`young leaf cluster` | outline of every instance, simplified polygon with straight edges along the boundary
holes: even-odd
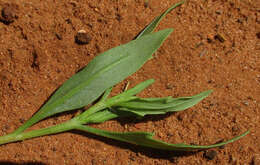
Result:
[[[0,137],[0,145],[12,142],[19,141],[36,137],[64,132],[70,130],[78,130],[87,132],[113,139],[137,145],[159,149],[170,150],[174,150],[191,151],[200,149],[204,149],[221,146],[239,139],[249,133],[248,131],[239,136],[225,142],[207,146],[180,144],[170,144],[153,138],[154,134],[145,132],[112,132],[94,128],[86,125],[92,123],[102,123],[112,119],[126,117],[134,117],[141,118],[147,115],[151,115],[164,114],[168,112],[175,112],[184,110],[193,106],[209,95],[212,91],[206,91],[190,97],[186,97],[174,98],[170,97],[156,98],[141,98],[136,95],[145,89],[155,81],[153,79],[147,80],[130,89],[123,92],[113,97],[109,97],[112,87],[123,80],[130,75],[140,69],[145,62],[152,58],[152,54],[161,46],[164,41],[171,33],[174,29],[167,29],[156,32],[153,32],[159,23],[169,12],[184,3],[181,1],[168,9],[163,13],[157,17],[132,41],[128,43],[111,49],[101,54],[95,58],[81,71],[73,76],[63,84],[41,108],[39,111],[13,133]],[[96,101],[98,99],[97,103],[77,116],[66,122],[46,128],[30,131],[25,131],[30,127],[36,123],[46,118],[62,112],[69,111],[84,107]]]

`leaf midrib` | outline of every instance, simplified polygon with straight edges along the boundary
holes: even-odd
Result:
[[[100,75],[106,71],[113,67],[125,59],[131,57],[128,55],[124,56],[123,56],[117,60],[107,66],[102,68],[98,71],[93,74],[93,75],[89,77],[87,81],[84,81],[75,87],[69,90],[69,92],[64,95],[65,96],[60,97],[55,101],[47,106],[46,109],[51,109],[57,106],[65,100],[66,100],[82,89],[82,87],[86,86],[96,77]],[[57,113],[60,112],[59,110]],[[43,109],[42,112],[44,112]],[[44,113],[41,114],[44,115]]]

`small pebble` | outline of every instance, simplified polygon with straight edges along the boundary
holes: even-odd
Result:
[[[224,35],[218,34],[213,37],[215,38],[213,39],[218,40],[222,43],[226,41],[226,39],[222,36]]]
[[[2,18],[1,16],[1,20],[4,24],[8,25],[13,22],[18,18],[18,6],[15,4],[6,4],[4,8],[2,9],[1,14]]]
[[[249,104],[249,102],[247,101],[245,101],[242,103],[246,106],[250,105]]]
[[[204,153],[204,157],[209,160],[213,160],[217,155],[217,152],[214,150],[209,150],[211,151],[207,151]]]
[[[89,44],[92,39],[92,37],[88,34],[87,34],[85,30],[82,30],[78,31],[77,35],[75,37],[75,42],[80,45]]]
[[[166,89],[173,89],[174,86],[172,84],[168,83],[167,82]]]

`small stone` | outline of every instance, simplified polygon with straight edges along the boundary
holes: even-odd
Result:
[[[88,34],[87,34],[85,30],[82,30],[78,31],[77,35],[75,37],[75,42],[80,45],[89,44],[92,39],[92,37]]]
[[[250,105],[249,104],[249,102],[247,101],[245,101],[242,103],[246,106]]]
[[[219,15],[223,13],[222,12],[221,10],[216,10],[215,13]]]
[[[168,83],[167,82],[166,89],[173,89],[174,86],[172,84]]]
[[[224,35],[218,34],[213,37],[215,38],[213,39],[218,40],[222,43],[226,41],[226,39],[222,36]]]
[[[2,9],[1,14],[2,18],[1,16],[1,20],[4,24],[8,25],[13,22],[18,18],[18,5],[14,4],[5,4],[5,7]]]
[[[217,152],[214,150],[209,150],[211,151],[207,151],[204,153],[204,157],[209,160],[213,160],[217,155]]]

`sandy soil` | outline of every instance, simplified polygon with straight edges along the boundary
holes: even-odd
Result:
[[[183,112],[152,117],[147,117],[141,121],[124,121],[116,120],[92,126],[108,130],[119,131],[141,131],[156,132],[157,138],[167,142],[176,143],[184,142],[190,144],[211,144],[228,139],[250,129],[251,133],[237,142],[213,150],[187,154],[161,151],[143,148],[111,140],[77,132],[71,132],[37,138],[16,143],[0,146],[0,164],[34,164],[103,165],[135,165],[142,164],[146,165],[189,164],[250,164],[255,165],[260,164],[260,39],[260,1],[256,0],[247,1],[229,0],[188,0],[185,4],[170,13],[157,29],[172,28],[176,29],[158,51],[153,59],[148,62],[136,73],[127,79],[132,86],[148,78],[153,78],[157,81],[147,90],[140,95],[146,97],[179,96],[189,96],[208,89],[213,89],[214,93],[197,105]],[[149,0],[147,4],[142,0],[99,0],[95,1],[77,0],[16,0],[12,1],[0,0],[1,19],[0,28],[0,135],[10,133],[33,115],[54,91],[66,80],[86,65],[99,53],[132,40],[153,18],[178,1],[174,0]],[[62,122],[71,118],[74,114],[62,114],[46,120],[37,124],[32,128],[41,128]],[[78,30],[85,30],[88,35],[85,39],[88,44],[79,44],[74,40]],[[120,92],[126,81],[115,87],[113,94]],[[210,160],[206,155],[216,155]]]

